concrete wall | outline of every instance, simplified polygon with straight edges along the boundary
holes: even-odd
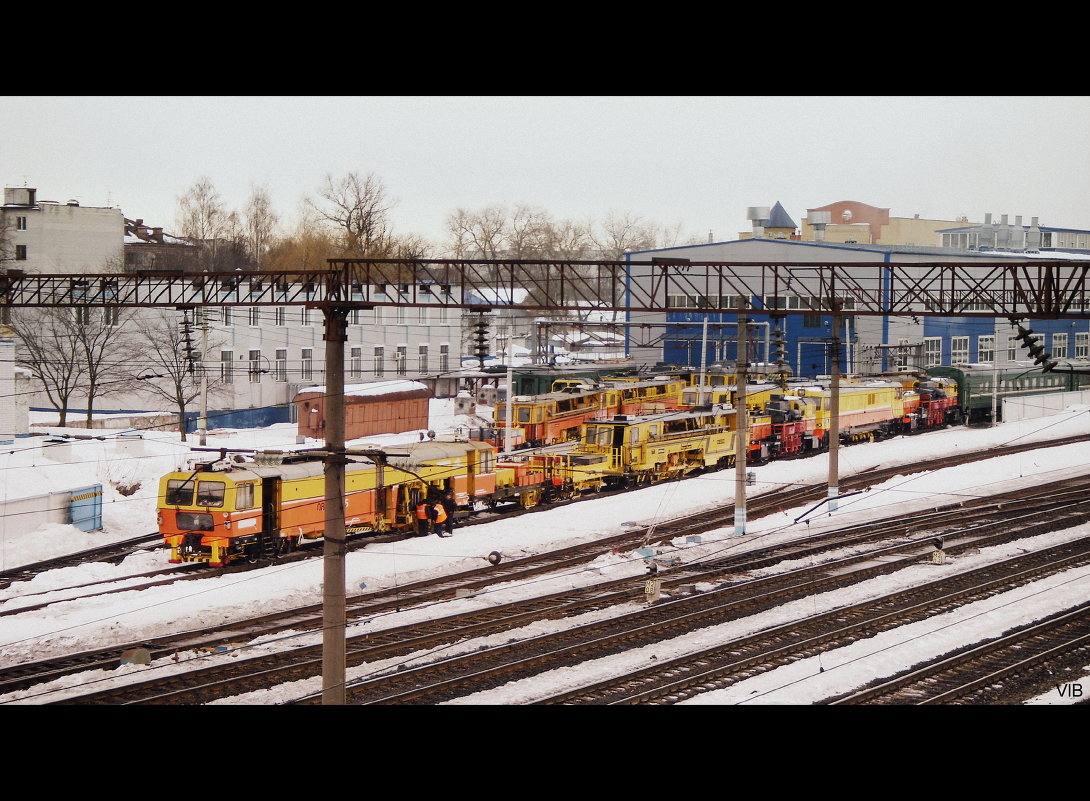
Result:
[[[1002,421],[1007,422],[1016,422],[1022,420],[1044,417],[1056,414],[1073,405],[1090,405],[1090,389],[1082,391],[1059,393],[1028,397],[1006,399],[1002,400]]]

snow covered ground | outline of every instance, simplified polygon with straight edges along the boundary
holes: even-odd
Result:
[[[57,570],[0,591],[0,611],[52,601],[48,607],[0,618],[0,665],[17,664],[90,647],[128,644],[162,633],[321,601],[321,559],[71,602],[74,585],[129,576],[163,566],[163,557],[148,551],[117,566],[99,563]],[[734,471],[723,472],[534,513],[532,527],[522,518],[456,530],[454,538],[417,538],[395,543],[374,543],[347,556],[347,592],[396,586],[427,577],[486,565],[490,551],[512,558],[616,533],[623,525],[652,524],[734,499]],[[807,704],[1032,619],[1085,598],[1090,590],[1090,568],[1073,570],[947,614],[838,649],[694,699],[693,704]],[[112,437],[73,443],[71,464],[46,459],[33,439],[20,440],[0,457],[6,499],[101,482],[105,487],[104,531],[85,533],[61,524],[26,531],[7,519],[0,543],[0,568],[4,569],[154,531],[157,477],[182,465],[188,452],[175,434],[147,433],[137,456]],[[1090,471],[1085,444],[995,458],[965,467],[896,477],[871,491],[842,499],[834,515],[818,510],[795,523],[808,506],[749,521],[746,537],[735,537],[733,518],[696,544],[676,541],[659,552],[685,561],[800,537],[833,527]],[[480,705],[517,704],[583,685],[654,657],[660,661],[797,617],[823,610],[1019,553],[1022,546],[1009,544],[950,560],[946,566],[925,565],[612,657],[557,671],[451,702]],[[840,449],[841,474],[920,460],[936,453],[981,450],[1007,443],[1037,441],[1090,432],[1090,407],[1074,407],[1051,417],[978,429],[960,428]],[[377,616],[361,624],[376,630],[608,578],[644,576],[640,555],[604,552],[585,569],[508,585],[472,598]],[[62,698],[65,686],[141,679],[147,671],[179,670],[172,660],[69,676],[29,692],[0,696],[0,703],[33,704]],[[758,475],[753,495],[784,485],[821,482],[828,476],[826,456],[750,468]],[[284,424],[267,428],[209,432],[209,447],[296,448],[294,425]],[[348,670],[349,682],[490,643],[485,639]],[[288,632],[252,642],[231,654],[202,656],[207,660],[231,659],[289,645],[318,644],[318,634]],[[320,691],[319,679],[217,702],[224,704],[271,704]],[[453,414],[453,401],[432,401],[431,428],[441,434],[468,421]],[[602,612],[526,627],[526,637],[610,615]],[[1035,543],[1061,542],[1090,534],[1090,525],[1037,537]],[[394,445],[419,440],[418,431],[351,442]],[[1072,700],[1052,691],[1035,703],[1064,705]],[[121,495],[115,487],[140,484],[134,495]]]

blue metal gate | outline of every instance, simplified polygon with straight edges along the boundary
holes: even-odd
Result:
[[[95,531],[103,529],[102,518],[102,502],[103,486],[99,484],[85,488],[72,490],[71,495],[70,508],[71,524],[84,531]]]

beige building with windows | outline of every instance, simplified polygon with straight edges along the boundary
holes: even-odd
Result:
[[[38,198],[36,188],[4,188],[4,204],[0,209],[0,239],[3,243],[0,255],[1,269],[19,269],[28,272],[57,273],[83,273],[120,272],[123,262],[124,218],[120,209],[81,206],[75,199],[63,203]]]

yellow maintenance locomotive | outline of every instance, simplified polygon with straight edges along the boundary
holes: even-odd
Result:
[[[159,530],[171,552],[170,562],[204,562],[218,567],[243,558],[250,561],[288,553],[304,541],[321,537],[325,532],[324,461],[301,455],[285,457],[281,464],[261,464],[222,457],[194,464],[191,469],[170,473],[160,480],[158,507]],[[507,502],[529,507],[539,504],[550,487],[540,468],[529,462],[503,462],[497,459],[496,448],[488,443],[473,441],[428,441],[372,453],[372,458],[357,457],[345,467],[345,526],[349,533],[380,532],[422,533],[418,509],[422,502],[451,491],[459,508],[465,513],[481,505],[492,506]]]

